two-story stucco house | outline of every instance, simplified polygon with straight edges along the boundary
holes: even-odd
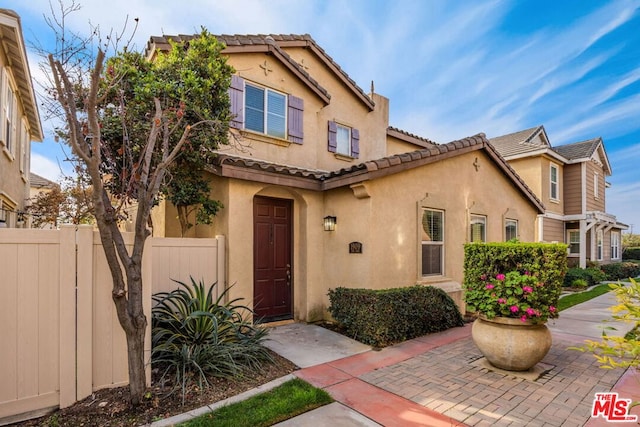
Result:
[[[536,239],[540,241],[553,241],[564,242],[569,245],[569,257],[570,265],[586,266],[588,261],[607,263],[621,260],[621,231],[629,228],[624,224],[617,222],[616,217],[606,212],[605,197],[606,179],[612,172],[602,139],[598,138],[570,144],[552,147],[543,126],[533,128],[490,139],[493,145],[534,192],[546,207],[544,214],[537,216]]]
[[[30,141],[41,141],[43,137],[41,125],[30,74],[19,16],[13,11],[6,9],[0,9],[0,227],[22,227],[27,226],[26,218],[23,214],[29,195]]]
[[[309,35],[250,36],[218,36],[227,46],[223,52],[235,70],[229,95],[234,116],[231,132],[238,142],[222,149],[207,172],[212,182],[213,196],[225,205],[212,226],[194,226],[193,236],[226,235],[228,284],[233,284],[230,297],[243,297],[262,320],[292,319],[314,321],[327,316],[327,291],[338,286],[380,289],[421,283],[442,287],[461,305],[463,270],[463,244],[472,240],[502,241],[517,237],[524,241],[534,241],[536,216],[545,212],[541,202],[481,134],[441,145],[389,126],[389,100],[376,93],[365,93]],[[155,235],[180,236],[175,209],[165,205],[154,214]],[[151,37],[147,53],[150,58],[167,47],[168,40],[185,41],[192,36]]]

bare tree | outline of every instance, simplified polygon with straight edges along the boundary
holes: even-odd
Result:
[[[47,22],[56,31],[57,49],[47,55],[52,85],[49,95],[56,101],[50,115],[61,117],[64,124],[57,133],[72,149],[73,154],[82,164],[91,182],[93,210],[113,282],[112,297],[119,321],[126,335],[131,403],[135,405],[141,401],[146,387],[144,351],[144,340],[147,323],[143,308],[142,258],[145,240],[151,234],[147,227],[151,211],[167,182],[168,174],[183,154],[196,152],[205,157],[212,156],[219,143],[227,143],[228,125],[230,117],[228,91],[232,69],[221,55],[222,45],[205,30],[185,44],[172,44],[169,51],[159,55],[150,63],[142,53],[132,52],[122,34],[111,33],[102,39],[96,27],[87,38],[68,34],[65,27],[65,18],[79,7],[73,2],[67,7],[60,2],[60,12]],[[123,206],[130,202],[137,204],[132,250],[127,250],[118,222]]]

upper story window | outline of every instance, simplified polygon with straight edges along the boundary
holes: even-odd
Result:
[[[338,154],[358,158],[360,150],[359,145],[359,131],[357,129],[340,124],[334,121],[328,121],[328,151]]]
[[[505,241],[507,241],[518,238],[518,221],[516,220],[510,219],[506,219],[505,222]]]
[[[3,130],[1,136],[4,147],[12,156],[13,154],[13,148],[15,136],[15,94],[8,77],[8,73],[4,72],[4,90],[2,104],[2,114]]]
[[[470,243],[479,242],[486,242],[486,216],[476,215],[471,215],[470,228]]]
[[[285,138],[286,134],[286,96],[280,93],[268,89],[246,84],[245,89],[245,109],[246,113],[245,122],[245,128],[251,130],[269,135],[274,137]]]
[[[599,175],[596,171],[596,173],[594,173],[594,177],[593,181],[594,185],[594,198],[597,199],[599,198]]]
[[[303,100],[292,95],[288,95],[256,84],[247,82],[239,76],[233,74],[229,90],[232,118],[230,124],[232,128],[249,130],[267,135],[276,138],[286,139],[297,144],[303,144],[303,118],[304,104]]]
[[[444,212],[430,209],[423,209],[420,226],[421,230],[421,276],[442,275],[444,270]]]
[[[558,166],[554,164],[550,164],[550,200],[559,200],[559,179]]]

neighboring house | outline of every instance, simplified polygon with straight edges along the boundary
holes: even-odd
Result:
[[[29,205],[39,195],[43,193],[48,193],[60,185],[34,173],[30,171],[30,182]],[[46,222],[41,224],[40,224],[39,228],[46,229],[56,229],[56,224],[52,222]],[[33,224],[33,219],[31,215],[27,215],[26,221],[29,221],[29,228],[38,226]]]
[[[29,197],[30,141],[42,141],[43,135],[36,101],[29,69],[19,16],[13,11],[6,9],[0,9],[0,227],[23,227],[27,226],[23,212]]]
[[[570,265],[586,266],[588,261],[600,263],[608,263],[621,260],[621,231],[628,229],[627,225],[617,222],[616,217],[606,212],[605,191],[608,186],[606,179],[612,172],[602,139],[598,138],[570,144],[552,147],[543,125],[533,128],[494,138],[489,141],[524,180],[546,207],[546,211],[538,217],[536,240],[549,242],[554,241],[568,243]]]
[[[379,289],[425,283],[445,289],[462,307],[463,243],[471,241],[504,241],[516,237],[526,242],[535,240],[535,218],[545,210],[541,202],[481,134],[440,145],[388,125],[389,99],[375,93],[366,94],[309,35],[218,36],[225,44],[229,62],[236,70],[230,91],[234,116],[231,132],[239,142],[221,149],[218,157],[208,170],[212,185],[212,195],[225,205],[211,226],[194,226],[194,237],[227,236],[227,282],[232,286],[230,297],[242,297],[264,321],[292,318],[312,322],[327,317],[327,291],[338,286]],[[154,234],[167,236],[181,236],[175,208],[164,205],[154,213]],[[190,36],[152,37],[148,46],[148,58],[167,48],[169,39],[188,41]]]

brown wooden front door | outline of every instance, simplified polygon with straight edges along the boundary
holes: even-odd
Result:
[[[292,236],[292,202],[288,200],[262,197],[255,197],[254,202],[254,301],[255,321],[262,322],[289,319],[293,318],[292,303],[293,286],[292,279],[292,258],[291,254]]]

